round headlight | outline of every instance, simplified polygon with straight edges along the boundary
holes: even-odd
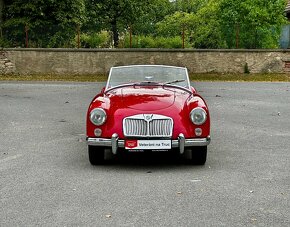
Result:
[[[205,110],[203,108],[197,107],[198,108],[194,108],[190,113],[190,118],[193,124],[197,125],[201,125],[205,122],[207,118],[207,114]]]
[[[92,110],[90,114],[90,119],[93,124],[99,126],[104,124],[106,120],[107,116],[105,111],[103,109],[99,108],[96,108]]]

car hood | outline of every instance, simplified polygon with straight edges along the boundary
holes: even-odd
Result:
[[[165,88],[160,86],[158,87],[130,87],[120,88],[110,92],[109,96],[111,102],[111,106],[117,106],[120,108],[126,108],[143,111],[153,111],[160,110],[168,108],[176,103],[183,105],[185,100],[187,99],[190,94],[180,89],[172,88]]]

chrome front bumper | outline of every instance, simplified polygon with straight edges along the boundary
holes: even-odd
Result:
[[[177,140],[171,140],[172,142],[172,148],[179,148],[180,152],[180,154],[183,154],[186,147],[199,146],[205,146],[209,145],[211,140],[210,135],[206,138],[197,138],[185,139],[184,135],[181,132]],[[112,135],[111,139],[103,138],[92,138],[88,137],[87,140],[87,144],[93,146],[99,146],[110,147],[112,148],[112,152],[113,154],[117,154],[118,147],[123,148],[125,147],[125,141],[120,139],[119,138],[117,134],[116,133]]]

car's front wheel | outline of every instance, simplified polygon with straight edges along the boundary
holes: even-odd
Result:
[[[190,164],[197,165],[204,165],[206,161],[207,157],[207,146],[198,146],[196,147],[192,147],[189,149],[185,151],[187,152],[186,156],[190,163]]]
[[[105,160],[105,151],[104,147],[94,146],[88,145],[88,150],[89,160],[92,165],[99,165],[104,164]]]

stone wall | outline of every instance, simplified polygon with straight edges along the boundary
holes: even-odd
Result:
[[[1,51],[0,49],[0,74],[5,74],[12,73],[16,71],[15,66],[7,56],[7,51]]]
[[[190,72],[197,73],[209,73],[213,72],[220,73],[244,73],[246,64],[251,73],[262,73],[266,72],[273,73],[282,73],[290,71],[290,50],[186,50],[176,49],[172,50],[158,49],[63,49],[5,49],[0,52],[0,73],[11,73],[11,72],[23,74],[30,73],[45,73],[66,74],[70,73],[77,74],[95,74],[93,73],[103,74],[108,73],[110,67],[115,66],[134,64],[159,64],[180,66],[184,66],[188,68]]]

